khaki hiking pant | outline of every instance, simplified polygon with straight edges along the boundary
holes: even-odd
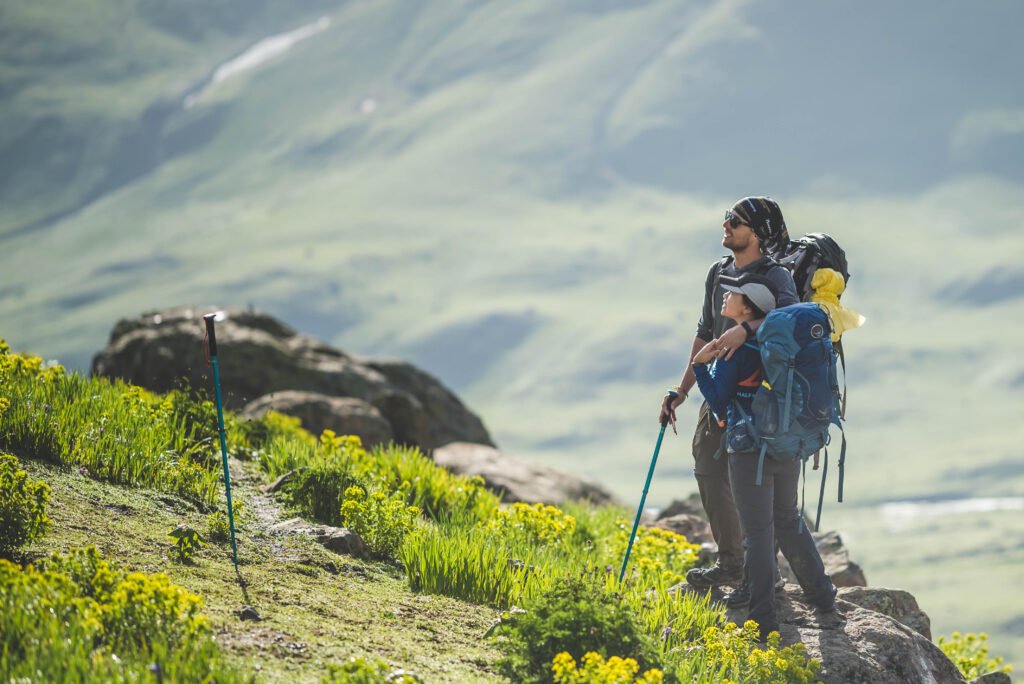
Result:
[[[742,569],[744,555],[741,530],[736,506],[733,495],[730,479],[728,454],[723,451],[714,458],[721,445],[724,429],[719,427],[705,401],[700,407],[693,443],[694,471],[704,509],[708,517],[713,537],[719,548],[718,565],[727,570]]]

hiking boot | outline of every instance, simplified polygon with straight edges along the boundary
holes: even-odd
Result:
[[[828,615],[837,611],[835,600],[839,590],[833,585],[831,588],[830,596],[824,601],[820,602],[812,602],[811,605],[819,614]]]
[[[749,585],[747,583],[743,583],[732,592],[725,597],[724,602],[727,608],[732,609],[740,608],[749,605],[751,597]]]
[[[686,581],[691,586],[699,588],[709,588],[724,585],[735,585],[741,582],[743,573],[741,567],[733,569],[726,569],[719,565],[716,565],[710,568],[694,568],[688,571],[686,575]]]

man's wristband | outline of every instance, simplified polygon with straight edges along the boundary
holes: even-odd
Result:
[[[741,327],[745,330],[747,339],[749,339],[755,335],[755,332],[751,325],[746,321],[741,322]]]

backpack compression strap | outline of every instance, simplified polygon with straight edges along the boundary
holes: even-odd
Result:
[[[820,521],[822,512],[823,500],[828,469],[828,451],[827,446],[824,449],[824,462],[822,472],[818,503],[815,521],[815,530],[816,532],[820,530]]]
[[[838,464],[839,473],[838,476],[838,502],[842,504],[843,500],[844,472],[847,443],[844,430],[840,427],[842,434],[842,443],[840,456]]]
[[[847,405],[847,377],[845,361],[845,355],[841,338],[834,345],[837,349],[843,372],[843,390],[841,402],[840,419],[845,420],[846,409]]]
[[[760,486],[763,484],[763,472],[765,459],[767,448],[767,443],[763,443],[759,454],[756,474],[755,485]]]
[[[792,388],[795,370],[795,358],[790,358],[788,364],[787,382],[785,400],[781,425],[783,426],[783,432],[788,432],[790,428],[790,419],[792,400]]]

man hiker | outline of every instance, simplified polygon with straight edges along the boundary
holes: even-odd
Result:
[[[722,314],[724,291],[719,280],[724,276],[736,278],[748,273],[765,278],[773,288],[779,308],[799,302],[791,273],[768,256],[788,248],[789,238],[781,210],[775,201],[767,197],[748,197],[736,203],[725,215],[722,244],[733,254],[712,264],[706,279],[702,312],[696,334],[676,397],[666,396],[661,407],[659,423],[668,418],[675,433],[676,410],[686,399],[696,380],[691,365],[696,354],[710,343],[726,357],[731,357],[757,329],[763,319],[745,321],[742,327]],[[716,420],[705,400],[700,407],[693,443],[694,470],[702,503],[719,550],[718,559],[714,567],[691,569],[685,578],[690,585],[705,588],[724,585],[737,585],[742,581],[744,552],[738,515],[732,492],[727,454],[719,453],[725,424]]]

